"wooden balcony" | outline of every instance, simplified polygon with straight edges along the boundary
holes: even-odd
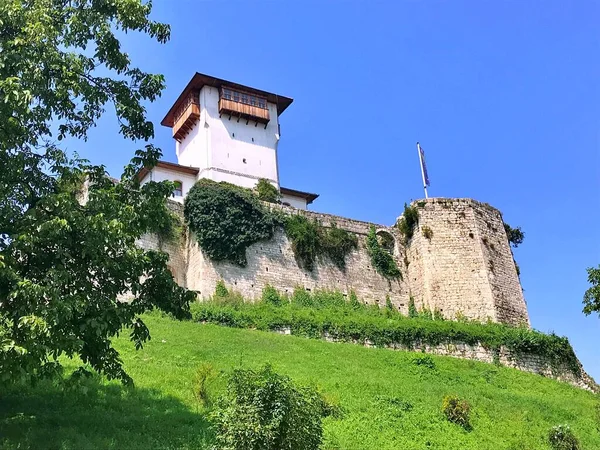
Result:
[[[181,142],[185,136],[189,133],[200,118],[200,107],[198,103],[198,94],[194,92],[189,95],[189,96],[176,115],[177,119],[176,119],[172,129],[174,138],[179,142]]]
[[[270,121],[269,110],[267,109],[238,102],[221,97],[219,101],[219,113],[222,114],[245,119],[248,121],[253,121],[258,123],[262,123],[266,125]]]

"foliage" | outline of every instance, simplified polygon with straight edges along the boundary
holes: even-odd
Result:
[[[258,182],[255,188],[256,193],[259,199],[266,202],[273,203],[280,203],[281,199],[281,195],[278,189],[270,183],[267,179],[261,178]]]
[[[246,248],[259,241],[269,239],[273,236],[275,224],[274,217],[264,207],[255,195],[249,190],[224,182],[219,183],[208,179],[200,179],[190,190],[184,201],[184,215],[191,231],[195,233],[199,244],[205,254],[215,261],[228,261],[241,266],[246,266]]]
[[[366,239],[366,247],[371,260],[372,265],[379,274],[389,279],[395,279],[399,278],[402,279],[401,273],[392,255],[382,247],[377,237],[375,227],[372,225]]]
[[[83,362],[111,377],[131,382],[111,341],[125,326],[138,349],[149,339],[149,331],[139,314],[157,306],[181,318],[189,315],[188,302],[193,296],[177,286],[166,266],[167,256],[159,252],[142,250],[134,244],[137,239],[168,219],[164,201],[172,192],[172,183],[148,183],[140,187],[135,174],[144,167],[152,167],[161,155],[150,143],[137,153],[117,184],[108,176],[104,168],[70,156],[59,145],[64,138],[86,139],[89,128],[94,126],[107,107],[114,107],[123,138],[147,141],[153,138],[153,124],[146,119],[144,104],[159,97],[164,85],[163,76],[146,73],[132,65],[129,56],[121,50],[117,34],[138,31],[164,44],[169,38],[169,26],[149,20],[151,5],[138,0],[96,1],[13,0],[0,2],[0,165],[0,311],[0,380],[4,383],[60,371],[61,355],[79,355]],[[129,292],[134,296],[131,302],[122,302],[118,297]],[[81,204],[85,186],[89,189],[87,203]]]
[[[429,369],[434,370],[437,368],[433,359],[430,355],[422,355],[414,358],[412,362],[416,365],[421,367],[425,367]]]
[[[374,306],[346,301],[341,292],[317,291],[311,294],[297,287],[290,301],[277,306],[262,302],[243,302],[233,305],[225,305],[209,301],[192,305],[193,320],[203,323],[207,322],[238,328],[254,328],[266,331],[275,331],[288,327],[293,335],[320,339],[326,335],[337,340],[351,342],[371,342],[380,348],[398,344],[411,348],[417,343],[435,346],[442,344],[454,344],[481,345],[495,352],[503,346],[517,357],[531,355],[545,358],[553,368],[566,368],[579,377],[581,370],[574,352],[567,338],[543,333],[523,327],[512,327],[497,323],[483,323],[465,320],[461,322],[431,319],[417,313],[417,317],[407,318],[397,311],[391,311]]]
[[[229,380],[227,392],[220,400],[214,418],[216,423],[218,448],[225,450],[229,449],[250,450],[254,449],[269,450],[288,449],[292,450],[311,449],[318,449],[322,440],[322,431],[323,401],[318,392],[310,388],[296,386],[289,377],[277,374],[268,365],[259,370],[236,369]]]
[[[466,429],[470,429],[470,411],[471,407],[468,401],[452,395],[448,395],[443,398],[442,407],[442,411],[448,420],[461,426]]]
[[[316,219],[310,220],[303,215],[297,214],[288,217],[285,221],[285,231],[287,236],[290,240],[294,254],[300,265],[307,270],[312,271],[316,262],[318,257],[327,257],[341,270],[345,270],[345,258],[351,251],[357,248],[358,242],[357,237],[347,231],[337,227],[336,223],[332,223],[330,227],[323,227]]]
[[[419,315],[417,309],[415,305],[414,298],[411,296],[410,295],[409,301],[408,314],[410,318],[417,318]]]
[[[229,293],[227,289],[223,280],[219,280],[216,284],[214,296],[219,298],[223,298],[228,296]]]
[[[580,447],[579,441],[571,429],[568,425],[560,425],[552,427],[549,431],[548,436],[548,440],[550,447],[554,450],[581,450],[581,445]]]
[[[316,220],[310,220],[299,214],[290,216],[286,221],[285,226],[286,235],[290,239],[293,252],[300,266],[307,270],[312,271],[318,255],[321,253],[322,249],[320,248],[321,240],[319,234],[320,226]]]
[[[275,306],[280,306],[283,304],[283,300],[279,292],[272,286],[267,284],[262,291],[262,295],[261,299],[264,303],[269,304]]]
[[[504,227],[509,243],[515,248],[519,246],[523,242],[525,234],[522,231],[520,227],[513,228],[508,224],[504,222]]]
[[[433,233],[432,229],[428,226],[423,226],[421,229],[424,237],[429,240],[433,237]]]
[[[412,359],[424,354],[407,351],[375,350],[356,345],[344,345],[247,329],[237,329],[188,321],[176,321],[164,314],[151,313],[142,316],[154,339],[137,352],[124,333],[113,341],[136,385],[133,391],[101,377],[86,380],[79,389],[66,392],[55,382],[40,382],[33,386],[3,386],[0,405],[0,447],[8,449],[82,449],[111,447],[117,449],[210,449],[216,444],[207,416],[191,393],[192,381],[201,362],[212,364],[218,373],[230,373],[233,367],[258,368],[268,361],[272,361],[276,372],[287,375],[295,382],[305,384],[315,380],[330,403],[342,402],[344,414],[341,419],[323,419],[323,449],[379,449],[516,450],[549,449],[547,441],[549,427],[567,421],[577,434],[584,449],[600,449],[600,435],[595,428],[594,407],[598,400],[593,393],[538,375],[485,363],[432,355],[438,371],[413,366]],[[474,407],[472,421],[476,427],[469,434],[448,422],[440,411],[441,399],[448,392],[467,397]],[[209,386],[210,397],[215,400],[225,391],[227,378],[219,375]],[[65,359],[65,377],[79,365],[78,361]]]
[[[418,208],[414,206],[410,206],[405,203],[404,207],[404,211],[400,219],[397,224],[397,227],[404,236],[406,241],[409,241],[412,237],[414,233],[415,228],[418,224],[419,218]]]
[[[588,281],[592,286],[586,290],[583,301],[584,305],[583,311],[586,315],[590,315],[593,312],[597,312],[600,316],[600,265],[596,268],[587,268],[588,277]]]
[[[161,214],[157,216],[154,228],[161,243],[164,242],[169,242],[178,243],[183,235],[184,230],[182,222],[179,215],[169,211],[168,210],[165,204],[165,211]]]
[[[210,392],[210,386],[216,377],[217,373],[213,365],[209,363],[202,363],[196,371],[193,382],[193,390],[194,396],[198,402],[205,406],[209,406],[212,404],[212,400]]]

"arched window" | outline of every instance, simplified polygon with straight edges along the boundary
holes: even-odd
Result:
[[[174,188],[173,192],[173,196],[176,197],[182,197],[182,182],[180,181],[174,181],[175,188]]]
[[[383,249],[387,251],[388,253],[393,254],[394,252],[395,241],[393,236],[388,232],[384,230],[379,230],[376,232],[378,239],[379,243]]]

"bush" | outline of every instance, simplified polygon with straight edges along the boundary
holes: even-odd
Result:
[[[419,219],[418,209],[412,206],[408,206],[405,202],[404,211],[400,219],[397,224],[397,227],[404,236],[405,237],[405,241],[409,241],[413,236],[415,227],[418,223]]]
[[[280,203],[281,199],[281,195],[278,189],[270,183],[267,179],[261,178],[256,185],[255,190],[257,194],[259,199],[266,202],[275,203]]]
[[[398,312],[363,304],[350,292],[350,302],[340,292],[318,291],[312,295],[299,287],[294,290],[290,303],[275,307],[262,302],[255,304],[248,302],[231,305],[211,301],[192,304],[193,320],[240,328],[254,328],[266,331],[273,331],[288,327],[293,335],[318,338],[328,335],[335,339],[349,342],[370,340],[377,348],[397,344],[410,348],[417,343],[435,346],[442,344],[458,344],[475,345],[480,344],[491,351],[498,351],[503,346],[516,357],[534,355],[546,359],[552,368],[570,369],[575,376],[580,376],[580,368],[575,354],[567,338],[543,333],[523,327],[514,327],[497,323],[486,324],[473,321],[428,320],[418,316],[409,319]]]
[[[428,355],[421,355],[423,356],[418,356],[413,359],[413,364],[433,370],[435,370],[436,366],[434,361],[432,357]]]
[[[312,297],[306,290],[306,289],[300,286],[294,288],[292,296],[291,302],[296,305],[303,307],[309,307],[313,305]]]
[[[269,365],[257,371],[238,369],[234,371],[229,381],[227,392],[219,401],[217,409],[213,415],[216,425],[216,438],[218,448],[228,450],[268,450],[272,449],[307,450],[318,449],[322,440],[322,419],[324,412],[324,399],[315,389],[295,386],[289,378],[273,372]]]
[[[225,285],[223,280],[219,280],[216,285],[215,292],[215,297],[224,298],[222,297],[227,297],[229,293]]]
[[[429,240],[433,237],[433,233],[432,229],[428,226],[423,226],[421,229],[424,237]]]
[[[581,448],[578,440],[568,425],[559,425],[553,427],[549,430],[548,439],[550,446],[553,450],[580,450]]]
[[[377,237],[375,228],[373,225],[370,229],[366,239],[366,247],[373,266],[378,273],[383,276],[391,279],[402,278],[401,273],[392,255],[381,246]]]
[[[470,429],[470,405],[468,401],[455,396],[448,395],[443,398],[442,410],[448,420],[461,426],[466,429]]]
[[[281,306],[283,302],[279,292],[272,286],[267,284],[263,289],[261,298],[264,303],[269,304],[275,306]]]
[[[218,183],[211,180],[200,179],[190,190],[184,202],[184,215],[191,231],[195,233],[199,245],[205,254],[214,261],[228,261],[243,266],[247,265],[246,252],[247,247],[261,240],[269,239],[273,236],[275,227],[275,217],[271,212],[266,210],[257,197],[249,190],[224,182]]]

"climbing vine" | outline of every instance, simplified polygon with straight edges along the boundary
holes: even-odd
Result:
[[[394,279],[398,278],[402,279],[402,275],[395,261],[392,256],[382,245],[377,237],[375,227],[372,226],[367,236],[366,243],[367,250],[373,266],[378,273],[387,278]]]
[[[267,210],[252,191],[227,183],[222,182],[218,183],[211,180],[202,179],[191,188],[184,202],[184,215],[191,231],[195,233],[198,243],[207,256],[216,261],[228,261],[243,266],[247,265],[246,252],[247,247],[261,240],[270,239],[274,233],[276,222],[275,215]]]
[[[346,257],[352,250],[356,249],[358,244],[356,236],[342,229],[338,228],[336,224],[332,222],[331,227],[325,227],[315,219],[311,220],[302,215],[293,215],[286,218],[285,223],[285,230],[287,237],[291,240],[292,249],[297,260],[300,265],[307,270],[312,271],[318,257],[327,257],[341,270],[345,270]]]

